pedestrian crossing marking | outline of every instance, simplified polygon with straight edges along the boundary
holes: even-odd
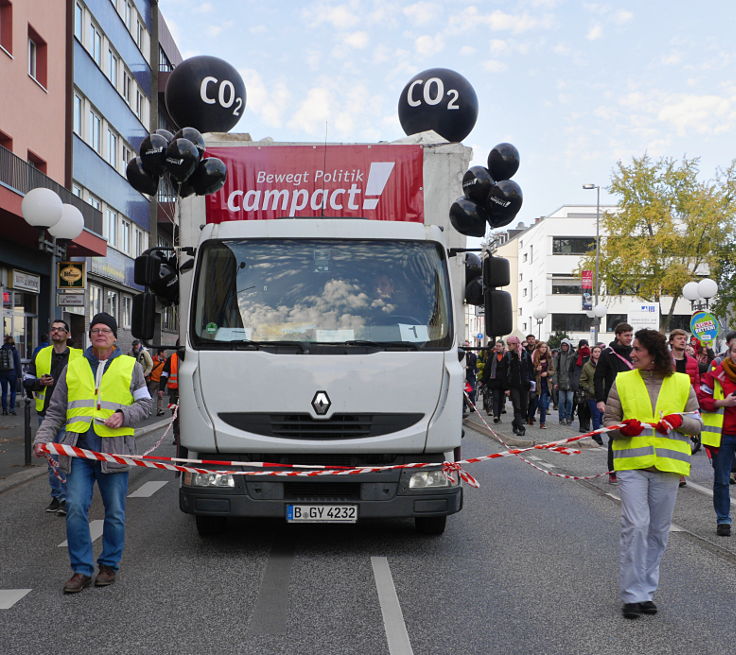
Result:
[[[102,520],[94,520],[90,522],[90,533],[92,542],[93,542],[102,536],[103,531],[104,521]],[[66,540],[57,546],[59,547],[68,547],[68,541]]]
[[[20,600],[32,590],[30,589],[8,589],[4,590],[0,590],[0,610],[6,610],[11,608]]]
[[[128,495],[129,498],[140,497],[149,497],[151,496],[168,483],[168,481],[149,481],[140,486],[140,487]]]

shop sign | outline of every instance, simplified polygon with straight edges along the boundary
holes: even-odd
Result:
[[[649,329],[658,330],[659,326],[660,312],[659,303],[632,303],[627,317],[627,321],[633,328],[635,332],[640,329]]]
[[[84,291],[80,293],[57,293],[57,305],[60,307],[85,307],[85,296]]]
[[[34,293],[40,293],[40,276],[14,269],[13,268],[9,286],[10,287],[16,290],[26,291]]]
[[[79,262],[63,261],[58,263],[57,287],[60,289],[82,289],[86,288],[86,277],[85,262]]]

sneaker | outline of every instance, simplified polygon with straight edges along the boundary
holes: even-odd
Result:
[[[729,479],[729,484],[734,485],[736,485],[736,474],[734,473],[732,473]]]
[[[164,415],[165,412],[162,410],[158,410],[156,414],[157,416],[161,416]]]
[[[495,423],[499,423],[501,419],[499,418],[501,417],[494,417],[493,422]]]
[[[10,414],[13,415],[17,415],[15,410],[10,410]]]
[[[45,511],[49,513],[53,513],[57,512],[60,506],[60,501],[56,498],[52,498],[51,502],[49,504],[45,509]]]
[[[617,477],[615,473],[610,473],[609,476],[609,481],[608,479],[609,484],[616,485],[618,481],[617,482]]]
[[[645,614],[653,615],[657,613],[657,606],[653,601],[649,600],[649,601],[640,602],[639,604],[641,612]]]
[[[63,591],[65,594],[78,593],[91,584],[91,576],[86,576],[80,573],[76,573],[64,584]]]
[[[622,613],[624,618],[631,619],[637,619],[642,613],[641,607],[640,603],[624,603],[622,609]]]
[[[61,501],[56,512],[57,516],[66,516],[67,514],[67,508],[66,501]]]
[[[104,565],[99,565],[99,572],[94,581],[95,587],[107,586],[112,584],[115,582],[116,574],[116,570],[111,567]]]
[[[721,523],[717,525],[717,535],[722,536],[731,537],[731,528],[730,524]]]
[[[601,435],[597,434],[591,437],[594,442],[600,446],[603,446],[603,441]]]
[[[687,482],[685,478],[679,480],[678,486],[681,488],[687,486]]]
[[[539,425],[540,429],[546,429],[546,425],[543,423],[542,423]]]

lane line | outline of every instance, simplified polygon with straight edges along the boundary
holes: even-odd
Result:
[[[383,619],[390,655],[414,655],[410,642],[405,622],[388,563],[387,557],[371,557],[371,561]]]
[[[688,480],[686,487],[691,488],[702,494],[706,495],[712,498],[713,496],[713,491],[696,483],[692,482]]]
[[[5,610],[9,609],[31,591],[31,589],[8,589],[6,590],[0,590],[0,610]]]
[[[92,542],[93,542],[102,536],[103,531],[104,521],[102,520],[94,520],[89,522],[90,529],[90,533]],[[68,547],[68,541],[66,540],[57,546],[59,547]]]
[[[257,634],[282,635],[287,634],[287,617],[289,606],[289,584],[290,572],[294,557],[294,542],[275,542],[272,546],[269,558],[261,584],[259,596],[249,623],[248,634]],[[283,539],[283,535],[279,535],[278,539]]]
[[[149,481],[140,486],[139,488],[129,494],[127,498],[142,497],[149,497],[151,496],[168,483],[168,481]]]

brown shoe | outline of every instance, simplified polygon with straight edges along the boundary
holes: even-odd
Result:
[[[76,572],[65,584],[63,590],[64,594],[78,593],[91,584],[91,577]]]
[[[98,574],[95,579],[94,584],[98,587],[112,585],[115,581],[116,575],[116,571],[111,567],[104,565],[100,565]]]

